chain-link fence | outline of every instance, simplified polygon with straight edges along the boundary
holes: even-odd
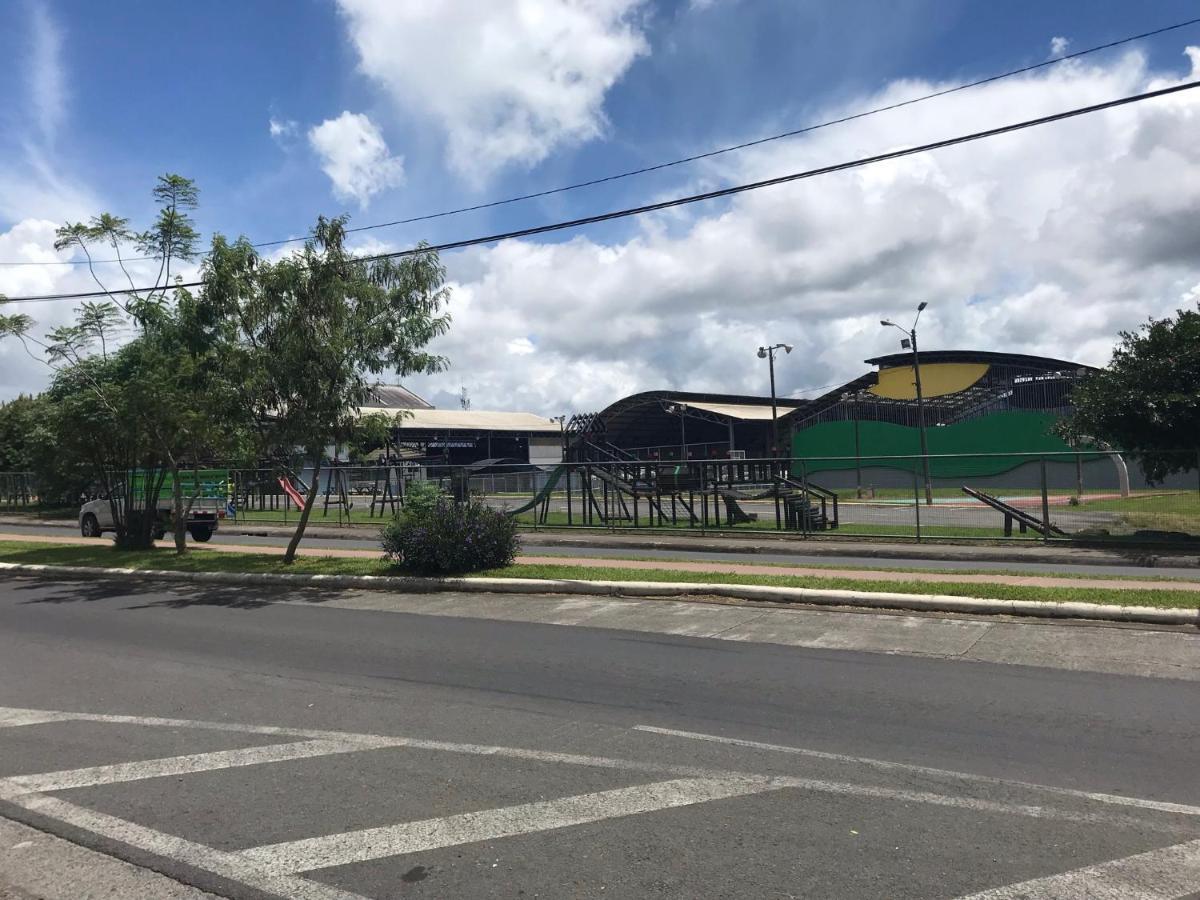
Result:
[[[1106,540],[1153,543],[1200,540],[1200,475],[1195,452],[1181,453],[1178,462],[1189,469],[1155,486],[1119,452],[803,458],[774,460],[711,460],[682,463],[635,460],[619,463],[569,463],[547,469],[482,473],[470,467],[403,463],[367,466],[329,465],[318,474],[312,525],[379,524],[400,510],[413,483],[428,481],[459,500],[471,495],[535,528],[652,529],[701,532],[781,531],[802,536],[902,537],[919,539]],[[234,523],[293,524],[313,481],[310,469],[284,474],[274,469],[228,469],[223,485],[227,519]],[[0,508],[9,511],[36,511],[40,502],[35,478],[30,473],[0,473]]]

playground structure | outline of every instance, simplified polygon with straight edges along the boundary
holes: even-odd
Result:
[[[1052,535],[1066,538],[1066,533],[1052,523],[1049,518],[1048,503],[1043,512],[1043,517],[1039,519],[1021,509],[990,494],[964,485],[961,491],[1003,514],[1004,518],[1003,534],[1011,538],[1014,521],[1018,524],[1020,533],[1032,530],[1046,537]]]
[[[793,473],[787,460],[733,460],[716,463],[648,462],[602,442],[582,442],[574,449],[587,461],[559,466],[551,483],[533,501],[511,512],[519,513],[537,508],[536,524],[548,523],[554,485],[563,484],[557,503],[562,508],[555,524],[589,527],[677,527],[723,529],[759,521],[759,514],[745,511],[743,503],[770,501],[778,528],[805,532],[837,529],[839,522],[839,499],[837,493]]]
[[[421,465],[397,459],[369,465],[327,464],[314,480],[310,469],[285,473],[280,467],[254,469],[216,468],[200,471],[198,484],[186,492],[220,500],[226,523],[294,523],[307,498],[313,496],[312,523],[339,526],[380,524],[402,510],[410,484],[433,483],[451,501],[475,499],[531,528],[648,529],[703,533],[754,531],[815,538],[824,535],[969,540],[1104,540],[1153,544],[1200,540],[1200,475],[1194,466],[1195,451],[1181,451],[1179,473],[1151,486],[1131,459],[1127,478],[1112,462],[1116,451],[1018,454],[930,454],[931,498],[925,498],[922,456],[646,460],[600,439],[575,446],[586,458],[545,467],[499,460],[492,465]],[[25,473],[0,473],[0,506],[11,511],[44,511],[36,479]]]
[[[407,484],[417,477],[417,469],[407,465],[392,463],[372,466],[329,466],[322,469],[318,479],[318,496],[314,502],[313,515],[322,519],[333,517],[340,523],[354,520],[391,518],[402,509]],[[229,474],[233,518],[264,520],[277,515],[285,520],[303,510],[310,488],[311,474],[306,481],[305,473],[281,475],[273,469],[233,469]]]

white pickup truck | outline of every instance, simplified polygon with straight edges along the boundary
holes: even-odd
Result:
[[[193,500],[186,527],[191,537],[198,542],[205,542],[209,540],[226,514],[226,504],[223,499],[199,497]],[[109,499],[96,499],[83,504],[79,514],[79,526],[83,537],[100,537],[103,533],[116,531]],[[159,500],[157,510],[158,514],[154,538],[161,539],[172,528],[173,510],[173,500],[168,496]]]

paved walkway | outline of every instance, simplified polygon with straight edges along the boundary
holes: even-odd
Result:
[[[829,578],[840,578],[868,583],[901,581],[934,584],[942,583],[1102,589],[1109,590],[1170,590],[1200,592],[1200,581],[1140,579],[1114,579],[987,574],[914,572],[730,563],[657,560],[634,560],[586,557],[520,555],[515,562],[522,564],[577,566],[581,568],[615,568],[638,571],[665,571]],[[379,559],[381,554],[375,550],[300,546],[298,553],[302,556],[317,557]],[[46,536],[8,533],[0,535],[2,541],[38,542],[71,545],[96,545],[98,540],[73,536]],[[281,556],[286,548],[270,546],[210,543],[192,548],[212,552],[255,553]]]

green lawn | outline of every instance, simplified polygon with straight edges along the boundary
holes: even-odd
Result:
[[[1128,498],[1101,500],[1084,500],[1078,508],[1083,509],[1118,513],[1122,524],[1131,529],[1144,529],[1182,532],[1200,536],[1200,490],[1190,490],[1166,493],[1146,494],[1136,494]]]
[[[1139,605],[1188,609],[1200,608],[1199,593],[1167,589],[1108,589],[1060,587],[1036,587],[958,583],[932,584],[898,578],[894,581],[865,583],[842,577],[700,573],[670,570],[634,570],[618,566],[597,568],[550,564],[546,565],[517,565],[476,574],[483,576],[548,579],[680,582],[707,584],[741,584],[904,593],[936,594],[1001,599]],[[300,557],[292,566],[285,566],[279,557],[265,554],[194,551],[181,558],[167,547],[147,551],[121,552],[107,546],[81,546],[26,542],[0,542],[0,562],[52,565],[225,572],[370,575],[402,574],[384,560],[317,557]]]

